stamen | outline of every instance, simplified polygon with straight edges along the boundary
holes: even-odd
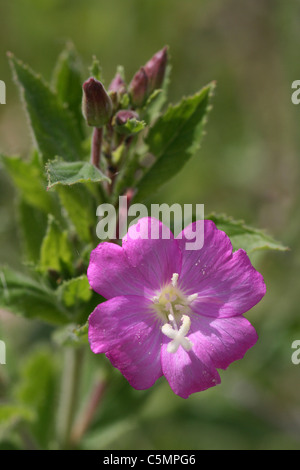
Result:
[[[182,316],[182,324],[178,331],[178,328],[173,315],[169,314],[169,320],[173,323],[174,329],[168,322],[162,326],[162,331],[166,336],[172,340],[167,347],[167,351],[170,353],[176,353],[180,345],[187,351],[191,350],[193,345],[189,339],[185,337],[189,331],[191,323],[189,316],[185,315]]]
[[[176,310],[183,313],[188,313],[189,309],[188,306],[180,304],[176,304],[175,307]]]
[[[198,297],[198,294],[196,293],[191,295],[190,294],[187,298],[187,301],[190,303]]]
[[[173,287],[176,287],[177,285],[179,274],[177,273],[173,273],[171,281]]]

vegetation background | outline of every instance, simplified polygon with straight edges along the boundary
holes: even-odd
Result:
[[[165,45],[170,47],[172,74],[169,100],[175,103],[184,95],[192,94],[212,80],[216,80],[217,86],[202,148],[179,175],[154,196],[152,202],[205,203],[205,212],[225,213],[259,228],[263,228],[290,247],[290,252],[257,253],[251,259],[265,279],[268,294],[247,316],[259,334],[258,344],[225,372],[221,372],[222,384],[184,400],[174,395],[165,380],[159,381],[150,391],[138,392],[131,389],[119,374],[111,376],[115,384],[114,404],[107,394],[81,447],[89,449],[298,449],[300,445],[300,367],[291,362],[291,343],[300,338],[299,287],[300,244],[299,239],[299,202],[300,108],[291,103],[291,83],[300,77],[299,51],[300,31],[300,0],[184,0],[26,0],[0,0],[0,77],[7,85],[7,105],[0,105],[0,153],[27,155],[31,145],[26,120],[5,54],[9,50],[48,80],[59,54],[68,40],[73,42],[87,69],[94,54],[99,58],[107,85],[114,76],[117,64],[124,65],[127,79],[157,51]],[[60,391],[56,381],[40,383],[37,378],[44,367],[59,368],[57,352],[50,342],[51,328],[38,322],[28,321],[2,311],[0,318],[0,338],[7,344],[7,365],[0,365],[0,402],[31,390],[33,399],[43,401],[50,386],[53,400]],[[14,193],[10,180],[0,171],[0,262],[19,267],[21,260],[14,205]],[[92,365],[87,374],[96,374],[99,358],[88,351]],[[45,406],[39,424],[42,434],[48,418]],[[40,355],[40,368],[29,368],[35,354]],[[45,447],[52,447],[45,436]],[[34,389],[41,391],[35,398]]]

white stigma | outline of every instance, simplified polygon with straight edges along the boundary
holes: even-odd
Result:
[[[184,291],[178,286],[179,282],[179,273],[173,273],[170,283],[162,287],[160,291],[156,292],[156,295],[152,297],[153,308],[160,318],[167,322],[161,327],[162,333],[172,340],[167,344],[167,351],[170,353],[176,353],[180,345],[185,351],[189,351],[192,349],[193,345],[190,340],[186,337],[190,329],[191,323],[191,316],[193,312],[191,305],[198,297],[197,293],[186,295]]]
[[[171,313],[168,317],[172,325],[169,323],[164,324],[162,327],[162,331],[168,338],[172,339],[167,346],[167,351],[170,353],[176,353],[180,345],[187,351],[191,350],[193,346],[191,342],[186,336],[188,334],[191,324],[190,318],[186,315],[182,315],[181,319],[182,323],[178,331],[178,328],[176,322],[173,315]]]

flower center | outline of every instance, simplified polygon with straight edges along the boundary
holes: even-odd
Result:
[[[178,283],[178,274],[174,273],[171,280],[171,283],[162,289],[160,293],[153,298],[153,305],[160,318],[168,321],[162,327],[162,333],[172,340],[167,347],[167,351],[174,354],[178,349],[180,345],[187,351],[191,350],[192,344],[186,336],[189,331],[191,323],[190,315],[192,312],[190,308],[191,302],[197,298],[197,294],[187,296],[183,294],[177,285]]]

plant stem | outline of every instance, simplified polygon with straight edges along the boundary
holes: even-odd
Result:
[[[60,403],[58,419],[58,437],[61,449],[66,449],[70,448],[70,438],[71,430],[76,412],[79,388],[79,379],[81,374],[83,355],[83,350],[80,348],[66,348],[65,351],[64,363],[62,381]]]
[[[101,402],[107,387],[107,383],[102,380],[96,382],[93,388],[91,395],[88,400],[87,404],[78,420],[75,424],[73,430],[71,434],[71,441],[74,447],[81,441],[81,439],[89,427],[92,421],[96,411],[98,407]]]
[[[92,141],[91,158],[91,163],[100,170],[100,159],[101,155],[102,139],[102,135],[103,133],[102,128],[99,128],[95,127],[93,131]]]

